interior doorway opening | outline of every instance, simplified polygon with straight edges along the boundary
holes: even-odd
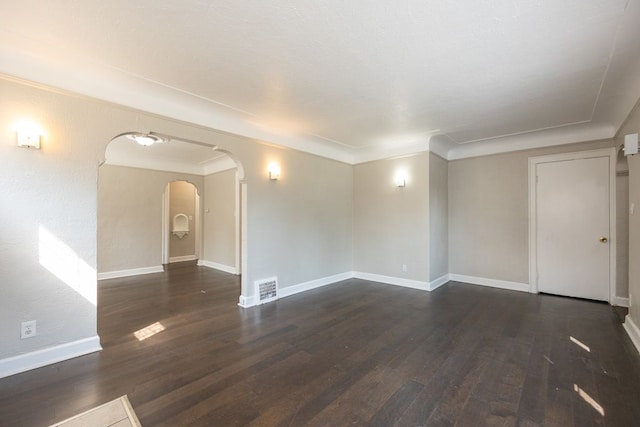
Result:
[[[99,169],[98,248],[98,280],[164,271],[164,266],[187,260],[197,260],[198,265],[214,268],[240,276],[242,285],[238,291],[239,300],[246,291],[247,252],[246,247],[247,222],[246,217],[247,207],[246,200],[247,188],[243,166],[233,153],[220,149],[216,145],[152,132],[144,134],[144,142],[153,139],[155,143],[144,145],[131,136],[140,136],[139,132],[127,132],[114,137],[106,148],[104,161]],[[217,177],[232,177],[224,185],[229,196],[225,202],[230,210],[230,219],[225,223],[230,231],[230,256],[221,262],[208,249],[211,243],[205,213],[213,211],[206,198],[213,199],[207,190],[219,185]],[[185,207],[171,209],[172,200],[177,190],[171,187],[180,185],[189,188],[193,198],[193,209]],[[239,137],[221,134],[217,142],[234,142]],[[183,252],[171,250],[182,245],[190,248]],[[209,223],[216,223],[219,218],[210,218]]]
[[[200,197],[197,187],[193,183],[183,180],[177,180],[167,183],[163,194],[162,211],[163,224],[162,229],[162,264],[166,266],[172,263],[191,261],[198,261],[201,256],[200,252],[202,231],[200,211]]]

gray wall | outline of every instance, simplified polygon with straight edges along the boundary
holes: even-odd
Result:
[[[98,161],[104,146],[114,134],[104,122],[86,119],[89,117],[105,117],[105,123],[112,119],[120,120],[117,114],[104,115],[102,108],[94,102],[83,102],[31,87],[0,80],[0,157],[2,165],[0,169],[0,236],[0,359],[62,344],[94,337],[96,333],[96,250],[97,192],[96,185]],[[43,127],[42,150],[18,148],[14,131],[17,120],[30,119]],[[20,340],[20,323],[28,320],[37,320],[37,337]],[[41,257],[53,259],[52,263],[44,262]],[[84,297],[74,289],[83,290]]]
[[[427,282],[429,278],[429,153],[422,153],[414,156],[371,162],[354,166],[354,224],[353,228],[354,248],[354,267],[355,271]],[[407,182],[404,188],[395,187],[394,177],[400,171],[405,171],[407,175]],[[402,272],[402,264],[407,264],[407,272]]]
[[[628,286],[630,302],[629,315],[636,326],[640,327],[640,263],[630,261],[640,259],[640,154],[626,157],[629,169],[628,185],[629,193],[628,206],[634,205],[634,213],[628,215],[629,239],[629,246],[628,259],[630,260],[628,274]],[[640,132],[640,108],[637,104],[636,107],[632,112],[616,137],[616,145],[619,146],[624,143],[624,136],[628,134]]]
[[[612,147],[613,141],[602,142],[575,144],[551,148],[522,151],[453,161],[449,163],[449,267],[450,273],[529,284],[528,200],[528,157]]]
[[[629,242],[629,182],[628,171],[626,171],[627,175],[618,176],[616,180],[616,254],[617,261],[616,264],[616,295],[620,297],[628,297],[629,293],[629,288],[628,284],[629,276],[629,256],[628,252]]]
[[[167,184],[177,180],[188,181],[202,188],[205,180],[201,176],[109,165],[104,165],[99,168],[98,191],[98,272],[101,273],[149,267],[156,267],[162,265],[162,202]]]
[[[236,225],[235,221],[236,215],[236,169],[226,171],[205,176],[204,231],[204,250],[202,259],[229,267],[236,268]]]
[[[189,219],[189,233],[180,238],[171,232],[169,235],[169,253],[170,257],[196,256],[196,234],[201,231],[196,229],[196,190],[194,184],[184,181],[175,181],[170,183],[170,208],[169,210],[170,230],[173,231],[173,220],[174,216],[180,213],[186,215]],[[199,176],[199,182],[203,180]]]
[[[281,286],[285,287],[350,271],[353,265],[353,170],[350,165],[246,139],[221,142],[216,131],[90,99],[37,88],[0,78],[0,107],[0,154],[3,164],[0,173],[3,189],[0,193],[1,231],[0,248],[0,359],[96,336],[96,308],[95,304],[98,236],[98,165],[103,162],[106,146],[112,138],[124,132],[150,130],[219,145],[235,155],[244,168],[247,188],[247,248],[250,261],[245,279],[250,284],[262,277],[279,276]],[[74,285],[93,295],[93,303],[81,296],[67,283],[42,265],[39,256],[40,229],[54,236],[74,257],[75,271],[82,272]],[[149,249],[154,255],[132,262],[116,258],[100,235],[101,272],[161,264],[161,250]],[[20,149],[16,145],[13,130],[17,120],[29,118],[42,126],[44,133],[41,150]],[[26,340],[19,339],[20,322],[34,319],[38,321],[38,337]],[[267,164],[276,160],[282,168],[282,178],[276,182],[268,181]],[[148,196],[160,202],[165,183],[157,183],[157,197]],[[124,235],[142,230],[138,224],[131,224]],[[111,176],[122,187],[128,184],[122,177]],[[111,238],[112,244],[121,245],[122,239]],[[254,290],[249,286],[244,292],[251,296]],[[125,251],[135,257],[136,251]],[[182,174],[173,179],[185,179]]]
[[[248,191],[248,245],[250,269],[249,286],[257,279],[278,276],[279,286],[286,287],[326,277],[351,271],[353,264],[352,226],[353,222],[353,171],[350,165],[291,150],[278,150],[264,145],[255,150],[250,150],[253,154],[249,169],[245,166],[250,181]],[[281,175],[279,181],[268,180],[267,167],[272,160],[281,166]],[[253,295],[253,289],[248,289],[246,294]]]
[[[243,167],[247,189],[247,246],[249,261],[246,281],[250,284],[262,277],[278,276],[282,288],[354,270],[424,281],[431,277],[427,265],[440,263],[429,254],[430,194],[430,165],[429,154],[352,166],[296,151],[246,139],[220,141],[215,131],[81,97],[66,95],[0,79],[0,131],[0,156],[3,166],[0,170],[0,234],[0,359],[96,336],[96,251],[100,253],[100,272],[159,265],[161,253],[159,240],[161,221],[161,195],[167,182],[181,178],[194,182],[202,189],[202,178],[175,174],[159,179],[150,177],[145,192],[150,210],[148,222],[119,224],[120,214],[131,208],[121,192],[109,198],[100,193],[100,209],[114,210],[107,216],[98,213],[98,165],[103,161],[106,145],[118,134],[135,130],[150,130],[219,145],[235,155]],[[528,281],[527,156],[607,147],[611,141],[453,161],[448,167],[449,270],[453,273],[520,282]],[[12,130],[18,119],[29,118],[43,126],[44,134],[41,151],[17,148]],[[140,172],[107,166],[100,169],[100,187],[109,180],[124,192],[140,179]],[[640,207],[640,155],[630,159],[629,193],[631,202]],[[637,214],[630,218],[630,248],[632,256],[640,253],[640,225]],[[20,321],[38,320],[38,337],[26,340],[19,339]],[[630,295],[640,296],[640,265],[630,263]],[[397,168],[407,168],[408,180],[406,188],[396,189],[393,180]],[[279,181],[269,181],[266,166],[274,160],[283,170]],[[638,131],[640,118],[636,112],[625,128]],[[123,247],[127,258],[142,256],[134,262],[117,256],[113,248]],[[640,324],[640,310],[633,304],[630,315]],[[146,247],[139,252],[132,236]],[[249,285],[242,291],[251,296],[254,290]],[[115,230],[117,236],[105,236],[106,231]],[[407,274],[402,273],[401,264],[408,264]],[[98,242],[98,217],[101,222]],[[60,266],[72,266],[61,272]]]
[[[430,153],[429,158],[429,242],[430,246],[429,253],[429,281],[433,281],[449,273],[448,258],[448,162],[435,154]]]

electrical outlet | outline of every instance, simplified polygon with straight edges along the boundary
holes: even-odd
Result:
[[[408,270],[407,266],[406,264],[402,264],[402,272],[407,272]]]
[[[21,323],[21,339],[29,338],[37,336],[36,335],[36,320],[32,320],[30,321],[26,321]]]

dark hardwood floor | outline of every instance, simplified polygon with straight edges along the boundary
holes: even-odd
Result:
[[[307,426],[335,426],[358,425],[385,426],[459,425],[640,426],[640,357],[621,327],[616,310],[605,304],[544,295],[537,295],[452,283],[430,293],[353,279],[251,309],[238,308],[239,280],[234,276],[195,266],[155,274],[100,282],[99,288],[98,327],[104,351],[0,380],[0,425],[45,426],[127,393],[143,426]],[[160,322],[165,329],[139,342],[133,333]]]

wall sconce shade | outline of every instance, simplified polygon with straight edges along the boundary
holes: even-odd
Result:
[[[280,176],[280,168],[277,164],[273,163],[269,165],[268,169],[269,179],[272,180],[278,180]]]
[[[19,147],[31,148],[40,149],[41,136],[39,130],[32,126],[22,126],[17,132],[17,143]]]
[[[639,152],[639,148],[638,133],[634,133],[636,134],[631,134],[625,135],[624,142],[623,151],[625,156],[634,155]]]

